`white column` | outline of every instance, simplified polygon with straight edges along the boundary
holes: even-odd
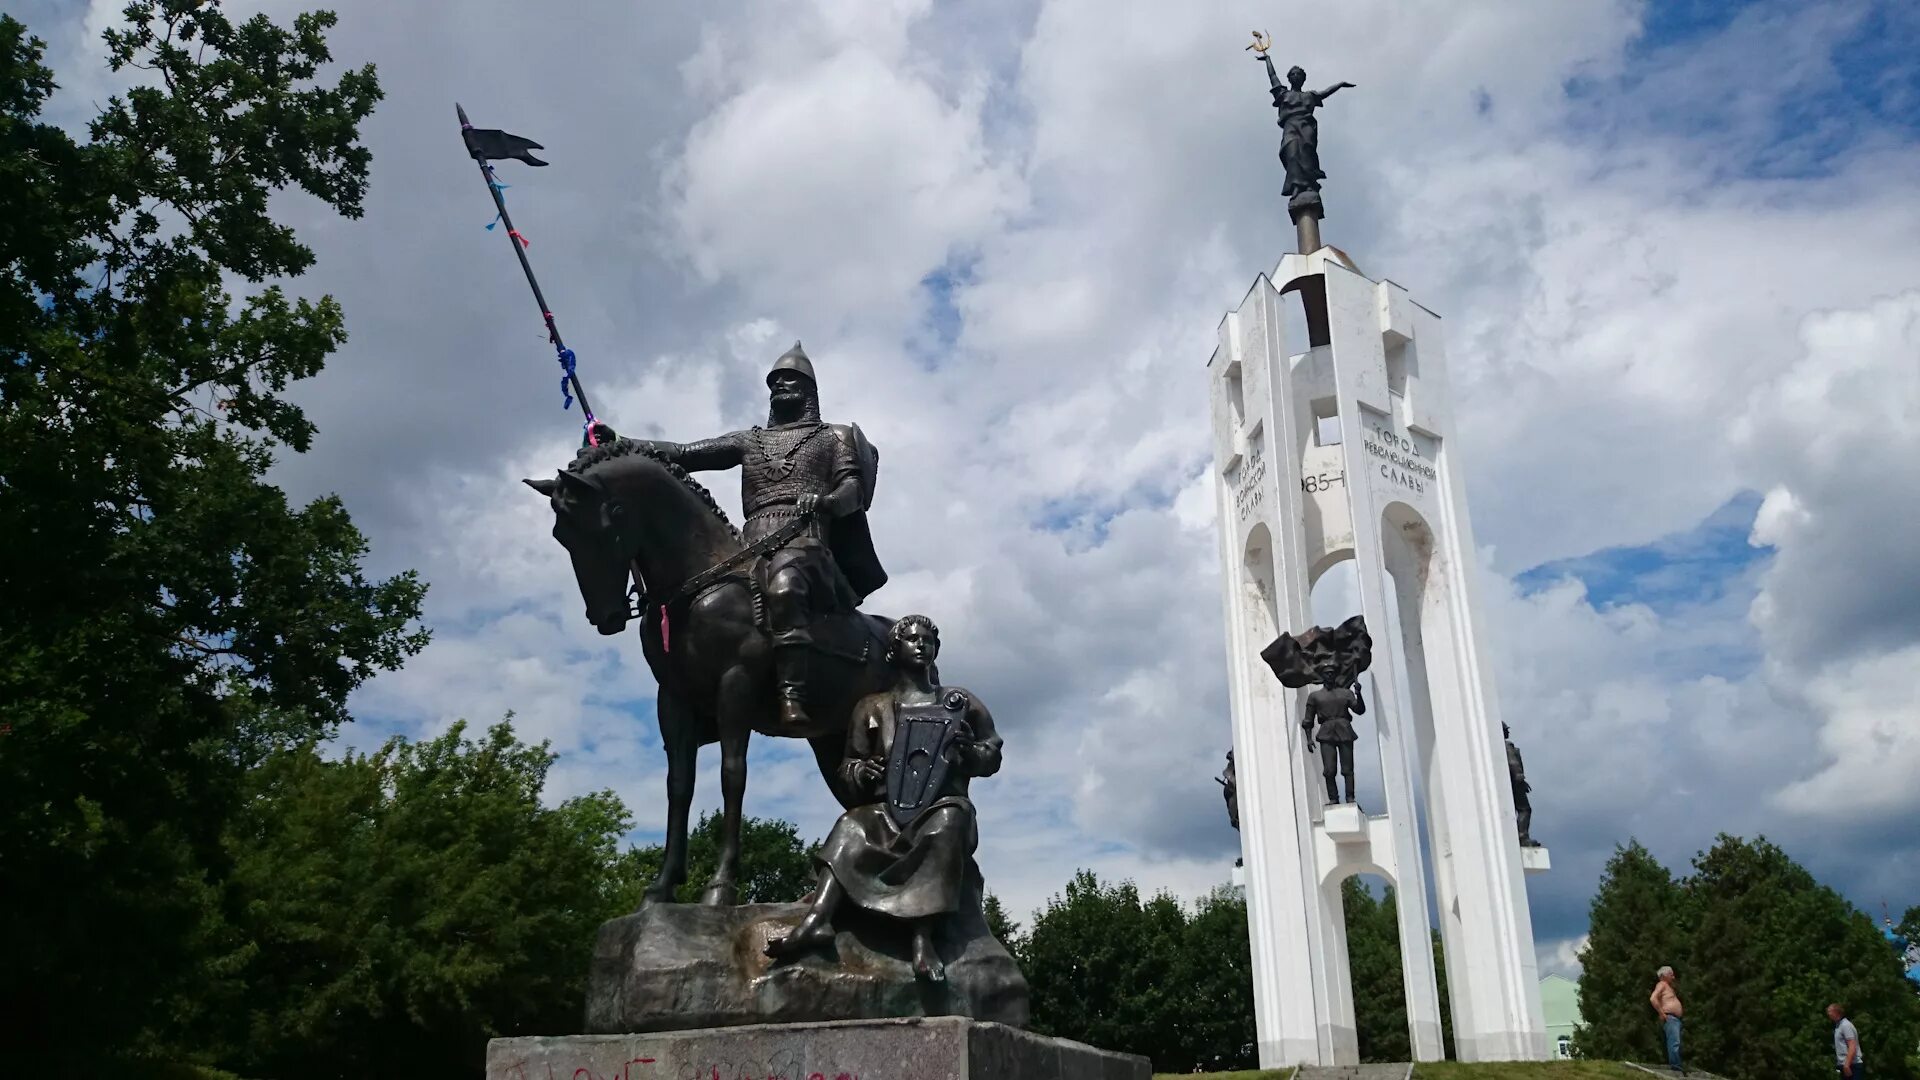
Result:
[[[1367,280],[1335,249],[1285,257],[1272,280],[1262,277],[1220,326],[1220,344],[1209,364],[1228,655],[1261,1065],[1342,1064],[1356,1060],[1355,1025],[1338,883],[1355,872],[1377,873],[1395,884],[1411,1038],[1416,1058],[1431,1061],[1442,1053],[1418,794],[1423,790],[1459,1055],[1465,1059],[1545,1058],[1547,1049],[1534,972],[1531,929],[1493,696],[1474,619],[1472,538],[1461,483],[1446,443],[1450,419],[1437,317],[1411,302],[1396,284]],[[1282,689],[1257,656],[1277,634],[1346,617],[1310,611],[1310,582],[1332,564],[1355,558],[1362,611],[1376,640],[1370,720],[1381,750],[1385,801],[1369,818],[1349,807],[1323,814],[1318,769],[1294,730],[1302,694]],[[1342,439],[1323,445],[1316,433],[1317,417],[1338,416]]]

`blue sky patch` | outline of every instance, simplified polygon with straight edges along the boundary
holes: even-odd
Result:
[[[1695,140],[1727,178],[1788,178],[1826,175],[1855,152],[1877,145],[1876,132],[1897,141],[1920,134],[1920,67],[1910,59],[1920,47],[1920,7],[1907,0],[1861,0],[1810,7],[1781,0],[1663,0],[1647,7],[1641,35],[1628,46],[1620,73],[1603,77],[1579,76],[1568,81],[1569,129],[1586,138],[1618,143],[1628,154],[1647,136]]]
[[[1723,599],[1731,589],[1748,587],[1752,575],[1770,556],[1772,550],[1751,545],[1748,540],[1761,500],[1760,493],[1748,491],[1736,495],[1696,526],[1643,545],[1604,548],[1585,555],[1544,563],[1517,574],[1514,580],[1524,595],[1541,591],[1566,578],[1576,579],[1585,587],[1589,603],[1597,609],[1623,604],[1644,604],[1663,616]]]
[[[958,340],[963,324],[963,318],[955,302],[955,291],[973,282],[976,257],[954,255],[940,268],[922,278],[920,283],[925,309],[919,329],[908,344],[915,358],[931,370],[936,370]]]

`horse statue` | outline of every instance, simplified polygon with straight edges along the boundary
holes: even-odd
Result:
[[[891,687],[894,675],[885,658],[888,618],[857,613],[827,617],[808,693],[807,724],[784,726],[777,706],[772,647],[754,562],[783,539],[778,533],[750,547],[705,487],[642,440],[620,439],[584,450],[556,478],[524,481],[550,500],[555,517],[553,535],[569,552],[588,620],[605,636],[620,633],[639,616],[643,653],[658,684],[657,711],[667,762],[669,811],[664,861],[641,903],[670,902],[686,875],[688,821],[699,747],[719,742],[724,805],[720,857],[700,902],[709,905],[736,904],[742,806],[751,733],[809,740],[821,774],[844,809],[856,805],[859,796],[840,777],[852,708],[863,696]]]

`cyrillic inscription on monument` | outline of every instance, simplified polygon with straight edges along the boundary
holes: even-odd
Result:
[[[1256,438],[1249,443],[1246,458],[1229,474],[1228,481],[1233,490],[1238,520],[1245,522],[1263,503],[1263,486],[1266,470],[1263,449],[1263,440]]]
[[[1367,453],[1374,458],[1381,477],[1412,492],[1423,494],[1428,484],[1437,481],[1437,471],[1427,460],[1420,444],[1422,440],[1401,435],[1385,427],[1369,424],[1363,446]]]

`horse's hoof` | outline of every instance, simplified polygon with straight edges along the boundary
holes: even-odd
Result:
[[[712,883],[704,890],[700,902],[707,906],[734,906],[737,901],[736,887],[731,883]]]

